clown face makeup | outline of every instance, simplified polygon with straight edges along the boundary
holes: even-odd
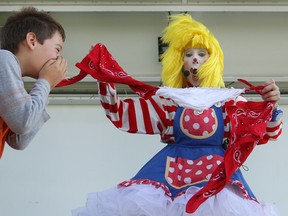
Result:
[[[197,70],[202,64],[206,62],[206,61],[209,57],[209,54],[207,50],[205,49],[198,49],[190,48],[185,50],[184,58],[183,75],[188,78],[187,79],[188,83],[192,84],[191,85],[196,87],[199,86],[200,82],[200,81],[197,76]]]

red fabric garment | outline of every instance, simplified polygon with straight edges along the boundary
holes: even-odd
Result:
[[[1,117],[0,120],[0,159],[3,153],[6,139],[7,135],[9,131],[9,129],[7,125],[2,119]]]
[[[62,80],[60,83],[58,83],[56,87],[61,87],[73,84],[78,82],[79,81],[80,81],[88,75],[86,72],[82,71],[80,71],[79,74],[73,77]]]
[[[134,79],[123,70],[116,61],[103,44],[96,44],[92,50],[88,53],[80,63],[76,63],[76,66],[80,69],[80,73],[77,76],[64,80],[56,86],[59,87],[72,84],[77,82],[84,78],[88,73],[94,78],[100,81],[107,82],[124,84],[129,85],[129,87],[141,97],[148,97],[154,94],[158,88],[150,85],[148,85],[143,82]]]
[[[231,123],[231,127],[230,142],[224,156],[224,160],[213,173],[208,183],[187,202],[186,210],[189,214],[195,212],[200,205],[211,196],[215,195],[223,189],[235,171],[244,163],[259,141],[263,139],[266,132],[267,122],[271,120],[274,103],[270,102],[255,102],[251,101],[245,102],[241,101],[234,104],[234,101],[229,101],[225,103],[226,111]],[[259,93],[261,88],[250,86],[250,90],[255,90]]]

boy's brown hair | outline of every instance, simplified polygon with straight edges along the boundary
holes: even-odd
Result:
[[[56,21],[47,13],[42,11],[38,11],[35,7],[28,7],[21,10],[21,11],[17,12],[9,17],[8,18],[2,29],[1,36],[1,49],[9,50],[11,52],[15,54],[18,48],[18,44],[26,38],[27,33],[31,32],[35,33],[37,40],[42,45],[46,39],[49,39],[58,31],[62,37],[63,43],[65,40],[65,32],[62,26]]]

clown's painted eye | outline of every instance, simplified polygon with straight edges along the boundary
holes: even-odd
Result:
[[[199,55],[201,57],[205,57],[206,55],[206,53],[204,52],[200,52]]]

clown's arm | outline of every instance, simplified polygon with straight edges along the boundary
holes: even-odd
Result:
[[[114,83],[98,82],[99,93],[101,104],[105,111],[105,113],[109,120],[119,129],[130,133],[151,134],[160,134],[162,142],[169,143],[174,143],[173,130],[173,120],[175,113],[177,107],[174,102],[168,99],[161,98],[154,95],[147,99],[135,97],[136,98],[129,98],[121,100],[118,96],[115,88]]]
[[[280,135],[281,135],[282,131],[282,125],[283,125],[281,112],[284,113],[279,108],[277,104],[277,103],[280,99],[280,93],[279,88],[276,84],[274,80],[270,80],[264,83],[264,85],[265,86],[262,90],[262,99],[265,101],[270,101],[275,103],[275,106],[272,114],[272,118],[270,122],[268,122],[267,127],[266,134],[260,144],[268,142],[270,140],[277,140]]]

